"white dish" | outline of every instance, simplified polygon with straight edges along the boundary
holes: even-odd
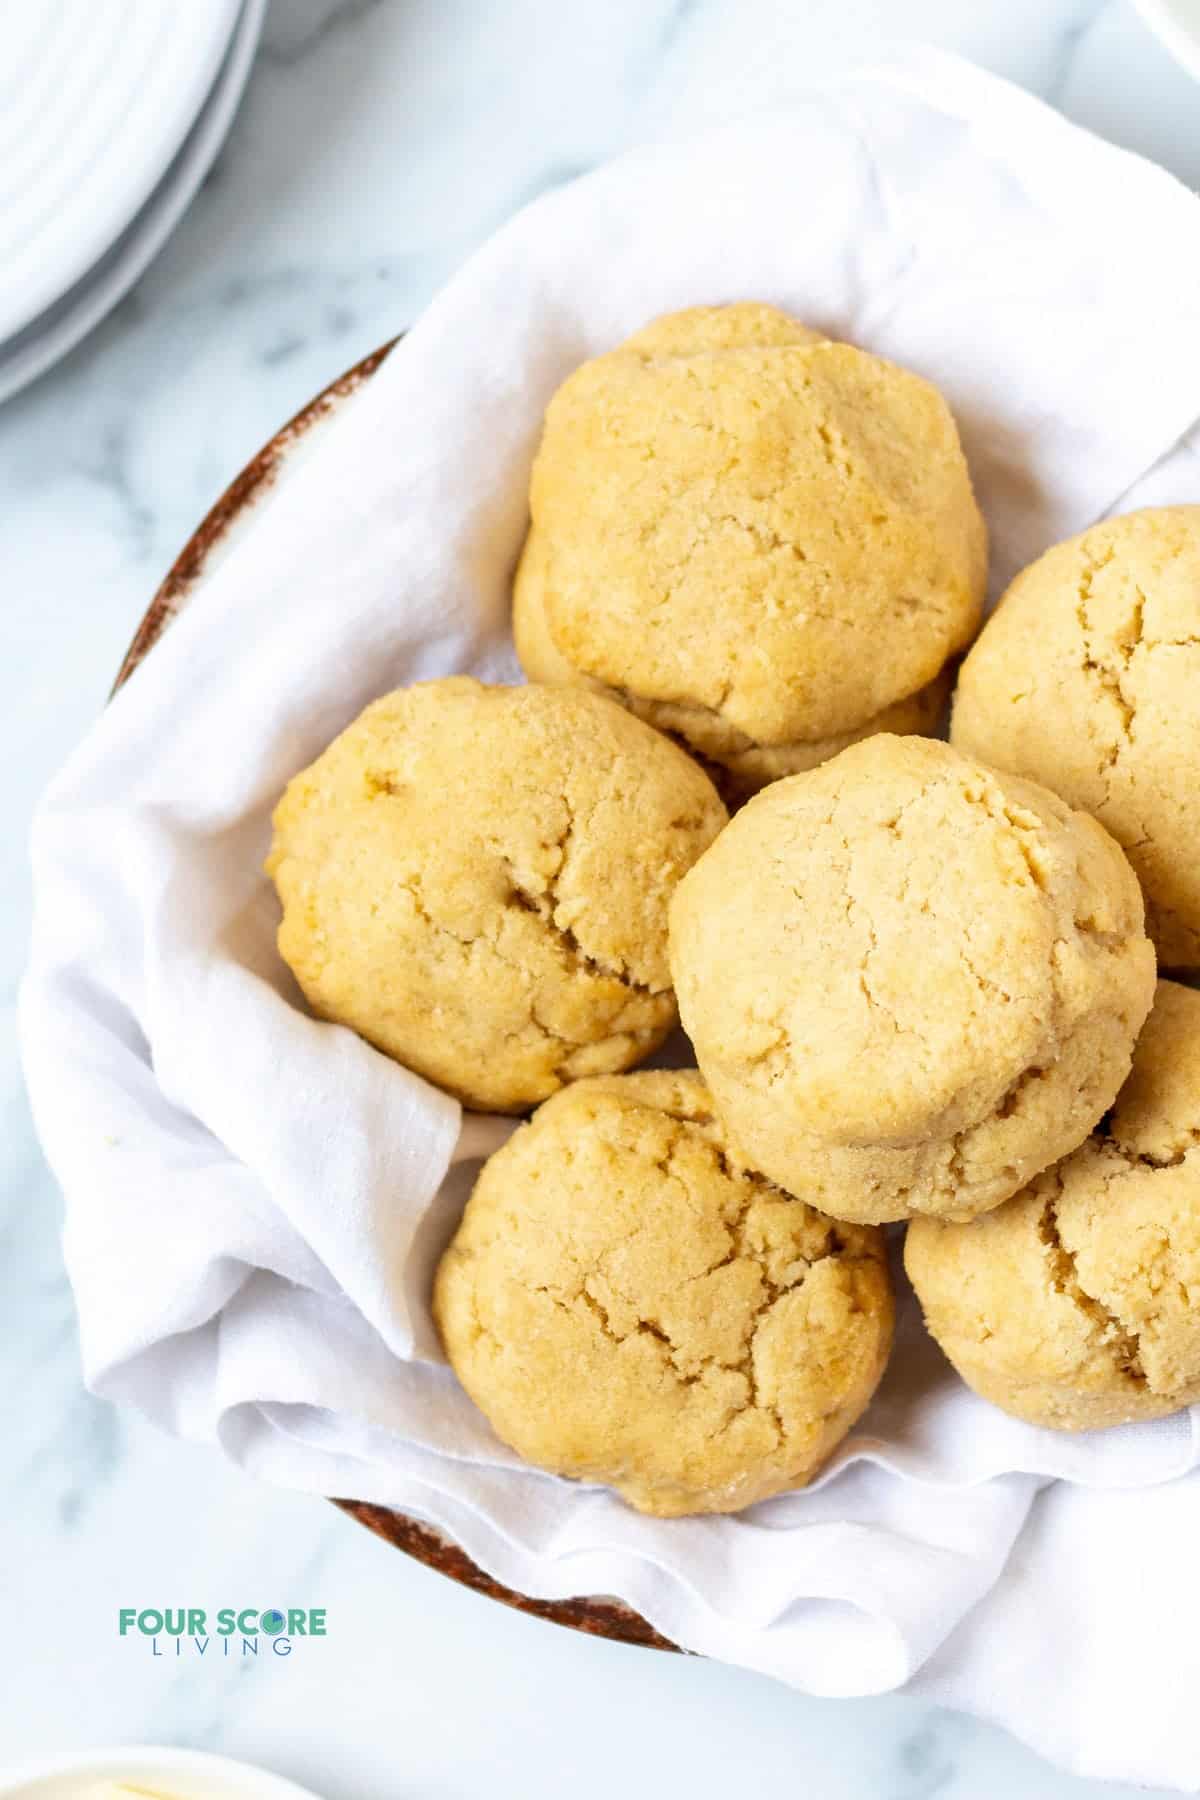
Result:
[[[120,1781],[161,1784],[175,1800],[319,1800],[311,1791],[251,1765],[197,1751],[145,1746],[72,1753],[39,1759],[0,1772],[0,1800],[74,1800],[89,1782]]]
[[[1134,0],[1137,8],[1145,22],[1175,58],[1192,75],[1200,81],[1200,0]]]
[[[168,0],[29,0],[4,10],[0,34],[0,339],[26,327],[82,277],[129,224],[156,186],[193,124],[209,92],[237,21],[238,0],[208,0],[202,5],[179,6]]]
[[[196,192],[226,136],[249,72],[266,7],[266,0],[244,0],[210,91],[166,173],[134,218],[81,280],[40,316],[0,346],[0,400],[8,398],[73,348],[128,291],[163,245]]]

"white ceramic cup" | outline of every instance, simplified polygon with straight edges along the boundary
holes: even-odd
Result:
[[[1145,22],[1179,63],[1196,79],[1200,81],[1200,0],[1135,0],[1137,9]]]

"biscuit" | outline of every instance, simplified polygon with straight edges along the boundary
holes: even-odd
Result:
[[[680,749],[607,699],[580,690],[487,687],[461,676],[403,689],[372,704],[287,790],[276,811],[274,843],[267,866],[283,904],[278,946],[316,1014],[341,1023],[473,1108],[522,1111],[575,1077],[624,1069],[656,1049],[677,1019],[666,953],[667,904],[676,882],[724,824],[725,812],[707,776]]]
[[[514,585],[514,636],[523,667],[534,680],[597,685],[716,767],[734,799],[781,775],[814,766],[870,732],[932,730],[941,711],[946,664],[975,635],[986,581],[986,536],[952,416],[937,390],[919,377],[857,349],[822,338],[771,307],[747,304],[673,314],[576,370],[551,400],[530,489],[532,523]]]
[[[1200,1400],[1200,993],[1163,980],[1135,1051],[1132,1072],[1111,1113],[1088,1141],[998,1210],[967,1226],[928,1219],[913,1221],[906,1243],[906,1265],[933,1335],[969,1386],[1004,1410],[1037,1425],[1075,1431],[1158,1417]]]
[[[1200,968],[1200,505],[1144,510],[1108,520],[1045,554],[1015,579],[962,668],[954,708],[951,741],[994,765],[1047,784],[1072,804],[1094,814],[1125,848],[1146,897],[1148,928],[1164,967],[1183,970]]]
[[[997,1205],[1085,1138],[1128,1074],[1133,1043],[1151,1003],[1155,974],[1138,885],[1121,850],[1096,822],[1030,782],[999,775],[935,740],[879,735],[853,747],[820,769],[773,784],[751,800],[681,882],[671,906],[671,962],[682,1019],[725,1125],[755,1166],[790,1192],[838,1218],[878,1223],[924,1213],[963,1219]]]
[[[751,1171],[729,1142],[698,1074],[647,1072],[580,1082],[550,1100],[486,1164],[436,1277],[433,1308],[450,1363],[502,1439],[530,1463],[555,1473],[611,1485],[636,1509],[661,1516],[734,1511],[809,1480],[866,1407],[885,1366],[892,1335],[893,1302],[882,1234],[867,1228],[836,1225]]]

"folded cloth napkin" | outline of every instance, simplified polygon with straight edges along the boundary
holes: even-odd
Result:
[[[909,1295],[891,1368],[875,1404],[818,1485],[733,1518],[646,1520],[604,1491],[522,1468],[464,1396],[442,1359],[427,1309],[430,1274],[484,1152],[512,1126],[475,1117],[344,1030],[309,1018],[274,948],[275,898],[260,871],[279,790],[367,701],[392,686],[453,671],[518,680],[507,623],[509,578],[525,527],[527,481],[545,402],[569,370],[660,312],[691,304],[757,297],[931,376],[955,409],[993,536],[995,585],[1049,543],[1139,501],[1197,498],[1200,399],[1200,206],[1164,172],[1088,137],[1028,97],[959,63],[922,54],[847,78],[781,111],[631,154],[527,207],[469,262],[276,497],[106,713],[44,799],[35,827],[36,929],[21,1011],[25,1060],[39,1128],[67,1197],[66,1246],[90,1387],[182,1434],[216,1440],[240,1465],[272,1482],[399,1506],[441,1526],[501,1581],[545,1598],[597,1591],[623,1597],[676,1642],[827,1695],[909,1687],[997,1719],[1077,1769],[1189,1786],[1200,1779],[1190,1700],[1200,1669],[1190,1509],[1200,1497],[1196,1415],[1076,1439],[1027,1428],[970,1396],[925,1336]]]

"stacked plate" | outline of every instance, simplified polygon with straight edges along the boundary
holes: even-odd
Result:
[[[78,342],[132,285],[161,246],[197,189],[226,134],[249,70],[267,0],[24,0],[4,12],[0,41],[0,400],[18,389]]]

